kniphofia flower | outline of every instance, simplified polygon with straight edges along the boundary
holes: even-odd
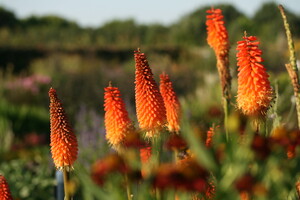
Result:
[[[179,132],[180,128],[180,119],[181,111],[180,104],[178,100],[177,96],[173,88],[172,83],[168,75],[164,73],[160,75],[160,92],[163,98],[164,104],[166,109],[167,125],[168,128],[170,132]]]
[[[219,126],[215,126],[217,127],[210,127],[208,131],[207,130],[207,135],[205,145],[210,148],[211,146],[212,148],[213,138],[215,134],[216,128],[219,128]]]
[[[229,61],[228,57],[229,51],[229,43],[227,30],[225,26],[225,24],[223,20],[224,16],[222,15],[222,11],[221,9],[217,9],[211,8],[212,9],[205,11],[209,14],[206,16],[207,36],[207,41],[211,48],[213,48],[215,52],[217,60],[217,66],[221,82],[223,97],[227,99],[229,101],[230,98],[231,78],[229,67]]]
[[[223,20],[224,16],[222,14],[222,10],[220,9],[216,9],[212,8],[212,9],[205,11],[209,14],[205,17],[207,18],[206,22],[207,30],[207,41],[211,48],[215,49],[214,50],[217,55],[223,55],[228,54],[229,45],[228,38],[228,34]]]
[[[153,137],[158,131],[162,129],[162,128],[166,122],[166,110],[164,104],[163,99],[161,95],[157,84],[154,79],[145,54],[140,52],[139,48],[137,52],[136,50],[134,55],[135,59],[135,66],[136,70],[135,75],[135,96],[137,117],[139,124],[140,128],[148,133],[145,135],[148,137]]]
[[[261,62],[264,60],[261,58],[262,52],[258,47],[259,42],[255,36],[251,36],[247,37],[246,34],[243,38],[244,40],[238,42],[237,51],[238,49],[237,58],[237,65],[239,66],[238,71],[238,84],[237,105],[239,109],[241,109],[244,114],[250,116],[265,116],[268,109],[272,100],[272,90],[268,79],[269,75],[267,73],[265,68]]]
[[[70,125],[66,115],[62,104],[58,97],[57,98],[56,90],[51,87],[49,91],[50,103],[50,119],[51,137],[50,135],[51,143],[50,142],[52,156],[55,165],[57,169],[64,170],[64,169],[68,170],[72,169],[72,165],[77,158],[78,149],[78,145],[76,137]]]
[[[111,144],[113,148],[118,149],[120,146],[124,141],[126,136],[134,131],[134,128],[126,110],[124,101],[122,100],[120,92],[118,88],[117,87],[113,87],[110,85],[103,90],[105,90],[104,97],[105,122],[106,134],[106,138],[109,144]]]
[[[4,176],[2,175],[0,175],[0,200],[10,200],[14,199],[12,198],[10,190],[7,182]]]
[[[149,173],[149,168],[150,164],[149,166],[149,161],[151,157],[152,153],[152,147],[148,145],[143,146],[145,147],[140,148],[140,153],[141,167],[141,171],[142,177],[146,177]]]

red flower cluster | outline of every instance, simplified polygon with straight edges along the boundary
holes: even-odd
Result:
[[[299,146],[300,146],[300,130],[291,130],[289,131],[287,130],[283,127],[278,127],[278,128],[274,130],[272,136],[271,134],[272,143],[274,144],[278,144],[285,148],[287,152],[287,157],[290,159],[295,157],[296,155],[296,147]]]
[[[287,130],[283,127],[277,127],[273,132],[271,136],[272,137],[265,137],[261,135],[257,134],[254,137],[251,146],[252,150],[256,153],[256,158],[262,159],[266,159],[273,149],[279,150],[281,149],[277,147],[282,147],[286,152],[288,158],[291,159],[295,157],[296,155],[296,147],[300,145],[300,131],[298,130]]]
[[[124,160],[123,159],[123,158],[116,154],[107,155],[107,156],[101,160],[98,160],[92,167],[92,171],[91,176],[94,182],[100,186],[104,184],[105,179],[108,174],[118,172],[123,173],[127,173],[129,170],[128,166],[126,165]]]
[[[187,143],[180,135],[176,134],[171,134],[165,144],[166,148],[170,150],[183,150],[187,148]]]
[[[154,186],[158,188],[164,189],[169,188],[174,188],[178,190],[196,191],[205,194],[209,186],[208,177],[209,179],[209,173],[203,168],[194,160],[190,158],[185,159],[187,160],[181,160],[179,164],[164,164],[160,165],[154,177]]]
[[[50,102],[50,120],[51,136],[50,134],[51,144],[50,142],[52,157],[56,168],[63,170],[65,169],[68,170],[72,169],[72,165],[77,158],[78,149],[78,145],[76,137],[69,123],[63,107],[61,101],[57,98],[56,89],[50,88],[49,92]]]
[[[7,182],[4,176],[2,175],[0,175],[0,200],[10,200],[14,199],[12,198],[10,190]]]
[[[137,132],[139,131],[134,130],[136,131],[134,131],[127,135],[126,136],[123,141],[123,143],[122,143],[124,147],[135,148],[140,148],[144,146],[145,145],[145,141],[143,141],[142,137],[141,139],[141,135]]]

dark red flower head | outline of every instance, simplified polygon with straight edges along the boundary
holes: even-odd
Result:
[[[2,175],[0,175],[0,200],[10,200],[14,199],[12,198],[10,190],[7,182],[4,176]]]

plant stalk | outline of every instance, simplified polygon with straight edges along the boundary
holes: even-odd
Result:
[[[294,91],[294,95],[296,99],[296,108],[298,119],[298,127],[300,130],[300,90],[299,77],[296,59],[295,54],[294,44],[288,21],[284,11],[284,7],[281,5],[278,6],[283,19],[284,25],[286,32],[288,43],[289,50],[290,56],[290,63],[285,65],[291,79]],[[296,188],[298,196],[298,199],[300,199],[300,194],[299,179],[298,177],[298,181],[296,183]]]
[[[299,77],[296,59],[295,52],[294,44],[288,21],[282,5],[280,5],[278,6],[283,20],[287,38],[289,50],[290,58],[290,63],[285,65],[291,79],[294,91],[294,95],[296,99],[296,108],[298,119],[298,127],[300,130],[300,90]]]
[[[226,136],[226,141],[230,140],[229,139],[228,124],[228,117],[229,103],[230,103],[229,99],[228,99],[224,97],[223,97],[224,117],[224,125]]]
[[[128,200],[132,200],[131,191],[130,185],[128,177],[128,175],[126,172],[125,177],[125,182],[126,186],[127,198]]]
[[[152,140],[152,146],[153,152],[152,156],[154,156],[155,160],[152,159],[152,164],[153,168],[157,168],[160,164],[160,159],[162,147],[162,137],[160,133],[157,137],[153,137]],[[159,188],[155,188],[155,196],[156,200],[161,200],[161,192]]]
[[[226,140],[228,141],[229,139],[229,135],[227,127],[228,127],[228,117],[229,109],[231,94],[231,79],[232,79],[230,74],[229,65],[228,54],[225,55],[227,56],[223,55],[224,56],[219,55],[215,56],[217,57],[217,66],[220,80],[221,84],[223,101],[224,117],[224,124],[226,136]]]
[[[64,200],[71,200],[71,199],[68,188],[69,175],[69,171],[68,170],[64,168],[63,170],[64,186],[64,193],[65,195]]]

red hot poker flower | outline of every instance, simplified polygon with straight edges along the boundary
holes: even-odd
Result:
[[[137,118],[141,129],[147,131],[146,137],[153,137],[164,125],[166,121],[166,110],[164,104],[163,99],[159,91],[159,89],[155,81],[147,60],[145,54],[140,52],[139,48],[137,52],[136,50],[134,55],[135,59],[135,66],[136,70],[135,75],[135,95]]]
[[[8,184],[4,176],[2,175],[0,175],[0,200],[10,200],[14,199],[12,198]]]
[[[212,148],[213,138],[215,134],[216,129],[214,128],[219,128],[219,126],[215,126],[217,127],[210,127],[208,131],[207,132],[206,142],[205,145],[210,148],[211,146]]]
[[[149,161],[151,157],[152,151],[152,147],[147,144],[147,145],[143,146],[145,147],[140,148],[140,158],[142,166],[141,167],[141,171],[142,177],[147,177],[149,173],[150,168],[149,167]]]
[[[164,73],[160,75],[160,92],[163,98],[165,107],[166,108],[167,126],[170,132],[179,132],[180,128],[180,119],[181,111],[180,104],[178,100],[177,96],[172,86],[172,82],[167,74]]]
[[[228,53],[229,45],[228,38],[228,34],[225,26],[224,25],[223,17],[221,9],[213,9],[212,7],[212,9],[205,11],[209,14],[205,17],[207,18],[206,22],[207,28],[207,35],[208,33],[207,40],[208,44],[213,48],[217,55],[223,55]]]
[[[244,40],[238,42],[237,51],[238,49],[237,58],[237,65],[239,66],[238,71],[238,85],[237,104],[239,109],[241,109],[244,114],[250,116],[265,116],[266,112],[268,109],[272,100],[273,93],[268,78],[269,77],[264,66],[260,63],[264,60],[261,58],[262,52],[258,47],[259,42],[255,36],[243,37]]]
[[[64,170],[64,169],[68,170],[72,169],[72,165],[77,158],[78,149],[78,145],[76,137],[69,123],[63,107],[61,101],[57,98],[56,89],[50,88],[49,92],[50,102],[50,120],[51,136],[50,134],[51,144],[50,142],[52,156],[55,165],[57,169]]]
[[[231,90],[231,77],[229,67],[229,60],[228,56],[229,52],[229,47],[228,34],[223,19],[222,10],[220,9],[215,9],[211,8],[213,9],[207,10],[208,15],[206,16],[207,20],[206,19],[207,33],[207,41],[211,48],[213,48],[215,52],[217,60],[217,66],[221,82],[222,92],[223,97],[229,101],[229,100],[231,96],[230,92]]]
[[[106,138],[108,141],[112,146],[112,147],[117,148],[124,142],[126,136],[134,131],[134,128],[129,118],[127,110],[126,110],[124,101],[121,99],[121,95],[119,89],[116,87],[109,86],[104,89],[105,91],[104,95],[105,103],[104,102],[105,118]]]

